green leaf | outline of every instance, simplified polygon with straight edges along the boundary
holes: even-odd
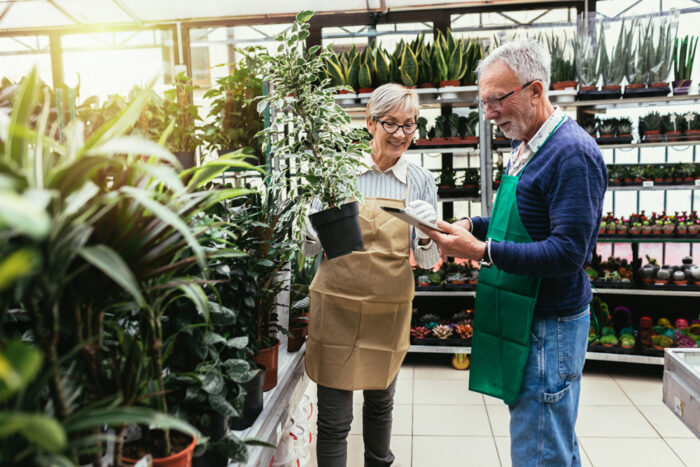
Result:
[[[31,248],[22,248],[11,253],[4,258],[0,263],[0,291],[4,290],[20,279],[31,274],[41,262],[41,256],[39,252]],[[3,398],[0,395],[0,400]]]
[[[35,240],[41,240],[47,236],[51,227],[51,221],[43,206],[38,206],[31,200],[12,192],[0,192],[0,228],[14,229],[18,232],[26,235]]]
[[[13,394],[27,386],[35,377],[40,369],[43,361],[41,352],[37,349],[25,343],[18,339],[12,339],[7,344],[4,350],[0,355],[0,402],[6,399]]]
[[[308,22],[311,18],[313,16],[314,12],[310,10],[306,10],[299,12],[296,16],[296,21],[301,23],[305,23]]]
[[[176,157],[161,145],[141,137],[130,135],[111,139],[98,146],[93,147],[85,154],[92,155],[115,155],[120,154],[147,155],[172,164],[177,167],[178,161]]]
[[[372,85],[371,71],[369,67],[368,63],[364,63],[360,66],[359,73],[359,77],[358,79],[360,88],[370,88]]]
[[[216,412],[226,417],[237,417],[241,415],[239,411],[234,408],[222,395],[218,394],[211,394],[207,397],[212,408]]]
[[[246,463],[248,459],[248,454],[246,444],[231,431],[229,430],[218,442],[213,443],[219,450],[219,452],[234,462]]]
[[[199,431],[187,422],[168,414],[164,414],[145,407],[102,407],[98,408],[92,408],[76,412],[69,416],[64,423],[64,427],[67,433],[71,433],[102,426],[120,426],[124,424],[135,424],[150,425],[154,427],[163,429],[167,428],[174,429],[183,433],[201,438]]]
[[[248,336],[240,336],[242,337],[237,337],[229,339],[226,343],[228,347],[232,347],[238,349],[244,349],[248,344]]]
[[[142,295],[137,281],[132,272],[122,258],[112,249],[105,245],[97,245],[80,248],[77,253],[89,263],[100,270],[120,286],[133,297],[140,306],[145,306],[145,301]]]
[[[17,412],[6,412],[4,411],[0,413],[0,438],[6,437],[15,433],[19,433],[28,440],[47,452],[54,453],[60,451],[65,447],[67,439],[63,429],[57,420],[42,414],[38,414]]]
[[[150,198],[151,193],[134,187],[124,186],[119,190],[128,195],[144,207],[149,210],[157,217],[180,232],[194,252],[201,267],[206,268],[206,263],[203,251],[201,246],[193,234],[190,228],[180,217],[165,206]]]
[[[202,383],[202,389],[209,394],[218,394],[224,389],[225,383],[222,374],[217,370],[213,370],[208,372],[203,376]]]

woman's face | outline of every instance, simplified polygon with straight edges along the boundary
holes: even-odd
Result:
[[[403,128],[399,128],[395,133],[389,134],[383,127],[379,121],[367,119],[367,127],[370,133],[373,137],[372,143],[373,155],[398,160],[401,156],[408,148],[415,133],[409,134],[404,133]],[[414,113],[408,109],[404,111],[395,111],[377,119],[387,123],[393,123],[401,125],[411,123],[416,123],[416,117]]]

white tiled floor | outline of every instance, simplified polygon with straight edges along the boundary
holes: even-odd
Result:
[[[467,391],[469,372],[453,370],[445,356],[434,357],[410,355],[399,374],[395,400],[392,449],[396,457],[395,467],[510,466],[509,414],[506,406],[499,400]],[[662,401],[662,373],[659,367],[593,362],[588,362],[584,373],[577,426],[583,466],[642,467],[700,466],[700,442]],[[348,441],[348,467],[363,467],[362,419],[361,414],[362,395],[359,391],[354,394],[354,419]],[[315,467],[315,435],[308,467]],[[312,382],[307,391],[315,403],[316,387]],[[312,433],[316,431],[314,415]]]

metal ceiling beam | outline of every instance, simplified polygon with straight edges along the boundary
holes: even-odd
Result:
[[[11,3],[9,4],[8,4],[0,14],[0,22],[9,11],[13,4]]]
[[[122,0],[113,0],[113,3],[118,7],[126,14],[136,22],[136,23],[139,27],[143,27],[144,26],[144,22],[130,9],[125,5],[124,5]]]
[[[60,6],[54,1],[56,0],[47,0],[48,3],[65,16],[75,23],[79,25],[83,25],[83,23],[73,16],[66,10]]]

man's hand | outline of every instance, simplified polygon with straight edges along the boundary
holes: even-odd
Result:
[[[441,230],[447,232],[446,234],[424,227],[418,227],[436,243],[441,255],[444,259],[449,256],[450,257],[461,258],[479,261],[484,257],[486,250],[486,243],[478,240],[467,230],[459,225],[451,224],[439,220],[437,224]]]

